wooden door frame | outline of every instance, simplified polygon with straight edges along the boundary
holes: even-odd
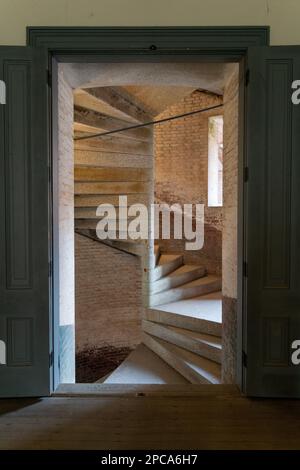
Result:
[[[267,26],[250,26],[238,27],[233,27],[27,27],[27,45],[33,47],[43,47],[48,59],[47,81],[52,84],[52,67],[55,61],[66,63],[71,62],[84,62],[113,61],[175,61],[230,62],[240,62],[241,80],[245,74],[245,59],[249,46],[269,46],[270,28]],[[244,292],[244,256],[246,248],[244,238],[247,221],[244,215],[244,176],[245,172],[244,151],[244,118],[245,114],[244,95],[242,91],[239,102],[239,144],[238,201],[238,300],[237,323],[237,373],[236,382],[243,391],[243,327],[244,309],[242,300]],[[52,284],[51,302],[49,306],[50,324],[53,330],[53,308],[57,294],[57,286]],[[49,181],[49,189],[50,213],[52,213],[52,185]],[[48,231],[53,237],[53,225],[58,222],[52,220]],[[53,333],[53,347],[58,347],[55,343],[55,336]],[[49,129],[50,141],[52,141],[52,129]],[[50,100],[53,89],[50,85]],[[51,277],[55,282],[55,276]]]

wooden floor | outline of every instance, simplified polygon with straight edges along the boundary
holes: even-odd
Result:
[[[59,396],[41,399],[0,399],[0,449],[140,449],[300,449],[300,400],[248,399],[240,396],[233,387],[203,386],[201,392],[192,385],[184,396],[179,386],[161,395],[157,386],[148,389],[145,394],[129,388],[125,394],[120,394],[118,387],[113,394],[106,392],[86,397],[73,396],[69,397]]]

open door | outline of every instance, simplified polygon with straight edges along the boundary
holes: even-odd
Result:
[[[300,105],[292,103],[293,81],[300,79],[300,47],[268,47],[250,48],[248,55],[248,83],[246,91],[246,164],[248,168],[248,182],[245,186],[245,254],[246,266],[244,289],[244,351],[246,360],[244,366],[244,390],[248,396],[282,397],[300,397],[300,366],[293,362],[293,342],[300,339]]]
[[[50,349],[49,332],[49,262],[48,156],[48,104],[46,72],[47,68],[45,53],[41,50],[35,50],[28,47],[0,47],[0,75],[2,95],[0,110],[0,257],[0,396],[37,396],[48,395],[50,391],[49,353]]]

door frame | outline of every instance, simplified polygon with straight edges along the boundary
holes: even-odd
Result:
[[[243,371],[245,355],[243,351],[245,316],[243,301],[245,285],[244,278],[245,274],[244,263],[246,248],[246,241],[244,235],[247,228],[247,220],[244,216],[245,198],[245,161],[244,136],[245,114],[244,91],[247,78],[245,57],[250,46],[269,46],[270,30],[269,26],[221,27],[32,27],[28,26],[27,31],[27,46],[44,48],[48,63],[47,79],[50,86],[49,91],[49,99],[52,104],[52,94],[56,93],[54,80],[56,63],[80,62],[117,61],[168,61],[181,60],[213,62],[240,62],[240,82],[245,84],[241,89],[239,100],[239,152],[238,189],[238,273],[237,336],[237,370],[236,383],[243,391]],[[53,349],[58,347],[56,330],[55,314],[54,310],[57,309],[58,287],[56,283],[57,277],[53,270],[56,266],[56,262],[51,262],[52,269],[51,274],[52,279],[51,300],[49,307],[50,323],[52,330],[50,334],[53,339]],[[50,179],[48,190],[50,204],[49,211],[52,216],[49,227],[49,232],[52,243],[51,258],[55,252],[53,232],[56,228],[57,222],[53,208],[56,191]],[[54,363],[51,372],[55,390],[57,383],[57,367]],[[49,132],[49,141],[53,142],[54,135],[51,116]],[[57,163],[53,157],[51,163],[50,174]],[[56,113],[54,108],[50,114]]]

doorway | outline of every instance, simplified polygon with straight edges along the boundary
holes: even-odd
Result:
[[[269,47],[269,27],[223,28],[28,28],[27,47],[1,47],[1,80],[8,84],[10,107],[4,107],[0,117],[1,128],[8,137],[1,146],[4,179],[13,183],[2,185],[5,196],[1,201],[14,201],[17,206],[2,204],[3,218],[6,222],[2,232],[3,263],[2,290],[4,308],[1,312],[1,339],[7,346],[7,363],[0,370],[4,385],[2,396],[35,396],[48,394],[59,384],[59,325],[53,312],[59,305],[56,250],[57,214],[51,212],[57,194],[57,187],[50,188],[49,172],[54,174],[57,159],[49,158],[49,102],[46,95],[55,93],[55,68],[57,63],[116,62],[174,62],[174,57],[179,62],[240,62],[240,131],[238,181],[238,293],[238,301],[237,328],[237,381],[243,391],[252,396],[298,396],[299,370],[292,361],[292,346],[297,340],[299,328],[299,253],[298,246],[299,220],[298,215],[299,187],[297,183],[299,172],[299,108],[291,99],[291,89],[299,76],[299,47]],[[21,239],[19,233],[28,234]]]
[[[202,383],[236,383],[237,263],[237,199],[239,67],[237,63],[185,62],[62,63],[57,65],[56,76],[58,85],[53,108],[58,110],[56,172],[55,179],[58,228],[55,259],[59,260],[57,270],[60,290],[57,320],[59,335],[59,383],[88,382],[153,384]],[[120,196],[131,204],[144,204],[148,210],[153,203],[167,206],[202,205],[204,217],[202,229],[204,238],[201,245],[190,251],[191,239],[170,236],[156,239],[131,240],[115,234],[100,240],[97,234],[100,211],[111,205],[116,209],[117,225],[121,222]],[[208,203],[212,188],[218,192],[222,200]],[[176,217],[174,212],[170,218],[173,234]],[[192,212],[191,228],[197,221]],[[156,228],[149,223],[149,235]],[[228,336],[222,338],[222,328]],[[225,139],[223,145],[223,118]],[[217,171],[215,182],[212,175]]]

